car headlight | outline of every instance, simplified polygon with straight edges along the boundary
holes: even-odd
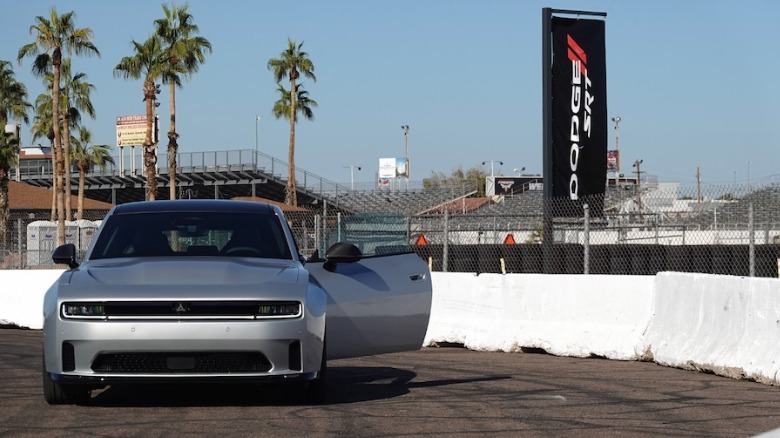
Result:
[[[105,305],[101,303],[63,303],[61,309],[61,314],[63,318],[80,319],[106,319]]]
[[[279,302],[277,303],[263,303],[258,306],[256,318],[293,318],[301,316],[302,310],[301,302]]]

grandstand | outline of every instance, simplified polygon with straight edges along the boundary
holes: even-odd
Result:
[[[410,216],[427,213],[448,204],[457,204],[457,200],[462,200],[476,193],[476,191],[462,187],[450,188],[425,189],[417,191],[389,191],[383,190],[359,192],[350,191],[336,196],[326,196],[334,207],[340,210],[354,213],[363,212],[391,212],[400,213]]]

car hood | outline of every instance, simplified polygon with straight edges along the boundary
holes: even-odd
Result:
[[[60,298],[97,299],[103,300],[122,299],[162,299],[166,298],[215,299],[264,299],[291,298],[304,294],[308,280],[306,272],[298,262],[283,260],[191,258],[181,259],[156,258],[152,259],[119,259],[88,261],[76,270],[64,273],[58,283],[58,294]]]

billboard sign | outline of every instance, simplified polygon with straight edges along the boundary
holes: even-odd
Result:
[[[388,179],[396,177],[396,158],[379,158],[379,179]]]
[[[132,116],[120,116],[116,118],[116,139],[118,147],[131,146],[139,146],[144,144],[146,133],[146,121],[147,119],[145,115],[136,115]]]
[[[600,215],[601,196],[589,200],[594,195],[603,195],[606,183],[607,162],[604,158],[607,154],[607,109],[605,47],[605,21],[596,19],[552,17],[551,25],[552,41],[551,91],[552,115],[552,197],[559,200],[560,211],[581,214],[583,204],[590,204],[592,214]]]
[[[408,177],[408,164],[406,158],[401,157],[403,158],[396,158],[396,176],[399,177]]]
[[[496,177],[486,176],[486,195],[491,196],[509,196],[522,193],[531,190],[542,190],[542,177],[528,177],[494,176]]]
[[[619,150],[609,150],[607,153],[607,172],[617,173],[619,168],[618,166],[619,160]]]

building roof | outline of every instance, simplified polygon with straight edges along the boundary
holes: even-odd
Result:
[[[52,190],[31,185],[15,181],[9,181],[9,210],[50,210],[52,205]],[[85,210],[108,210],[112,208],[114,204],[93,200],[85,197],[83,206]],[[74,196],[72,202],[74,209],[76,205],[76,197]]]
[[[260,202],[278,206],[283,212],[308,212],[311,211],[306,208],[288,205],[281,202],[275,201],[268,199],[260,197],[254,197],[249,196],[245,197],[234,197],[230,199],[240,201],[249,201]]]

